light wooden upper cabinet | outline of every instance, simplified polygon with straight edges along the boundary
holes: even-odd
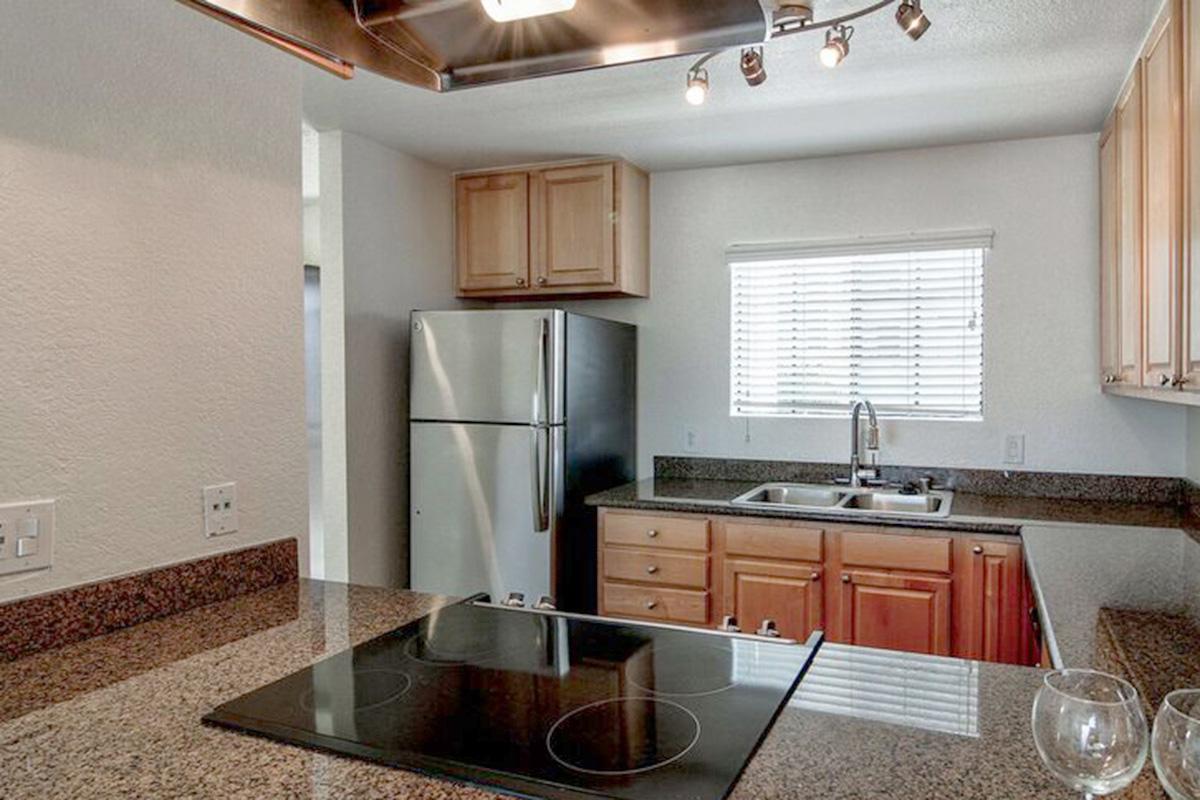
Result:
[[[1183,232],[1184,250],[1183,256],[1181,356],[1182,387],[1193,392],[1200,391],[1200,0],[1187,0],[1183,7],[1184,31],[1184,82],[1185,86],[1184,107],[1184,162],[1185,166],[1183,191],[1186,213]]]
[[[1101,225],[1101,353],[1100,366],[1102,383],[1108,384],[1117,380],[1120,374],[1120,307],[1119,254],[1119,179],[1118,138],[1115,131],[1115,117],[1106,124],[1101,138],[1100,159]]]
[[[1144,259],[1143,213],[1143,133],[1142,70],[1139,62],[1121,94],[1115,111],[1114,134],[1117,138],[1117,186],[1115,190],[1117,233],[1118,318],[1117,323],[1119,345],[1116,380],[1125,385],[1140,386],[1142,378],[1142,278]]]
[[[1145,218],[1146,258],[1143,279],[1143,385],[1169,387],[1177,384],[1179,376],[1179,329],[1181,245],[1182,83],[1182,19],[1178,0],[1169,1],[1149,40],[1144,55],[1143,79],[1145,172]]]
[[[649,280],[649,233],[648,176],[632,165],[619,160],[593,161],[533,166],[517,172],[463,174],[457,178],[458,286],[459,296],[495,299],[531,299],[546,296],[647,296]],[[483,181],[520,175],[525,181],[522,207],[504,205],[504,212],[512,212],[501,221],[499,213],[484,214],[471,206],[473,195],[462,188]],[[480,279],[480,264],[487,268],[486,279]],[[489,252],[488,242],[495,242],[494,250]],[[500,265],[509,265],[508,271],[500,271]],[[497,231],[501,223],[510,230]]]
[[[461,291],[509,290],[529,286],[528,178],[524,172],[473,177],[459,177],[456,182],[456,233],[458,284]]]

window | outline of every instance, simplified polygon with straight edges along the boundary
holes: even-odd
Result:
[[[846,416],[854,399],[870,399],[881,416],[973,420],[982,419],[983,320],[982,315],[983,267],[991,242],[990,232],[885,240],[860,239],[854,242],[730,247],[727,257],[731,273],[731,415],[736,416]]]

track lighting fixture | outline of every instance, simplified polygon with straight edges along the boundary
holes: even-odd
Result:
[[[741,71],[748,85],[752,87],[760,85],[766,81],[767,75],[764,65],[763,49],[759,47],[744,48],[741,52],[740,65]]]
[[[849,53],[849,44],[854,28],[839,25],[830,28],[827,32],[825,44],[819,54],[820,63],[827,68],[832,69],[840,65]]]
[[[825,31],[825,42],[819,53],[819,62],[826,68],[835,69],[845,61],[850,51],[850,42],[855,30],[851,23],[895,6],[895,19],[900,28],[914,41],[919,40],[928,30],[931,24],[922,7],[922,0],[859,0],[857,10],[845,11],[837,16],[818,19],[814,11],[816,0],[774,0],[769,4],[764,0],[764,7],[773,6],[767,38],[768,42],[794,35]],[[726,51],[718,49],[703,53],[692,65],[687,74],[687,101],[693,105],[701,105],[706,101],[709,89],[709,78],[705,65]],[[759,45],[741,47],[739,66],[748,86],[760,86],[766,79],[764,48]],[[483,0],[483,2],[526,2],[535,3],[566,2],[566,0]]]
[[[896,12],[896,20],[904,32],[914,41],[919,40],[932,24],[921,8],[921,0],[902,0]]]
[[[704,105],[709,91],[709,82],[707,70],[700,68],[693,68],[688,75],[685,97],[688,103],[694,106]]]

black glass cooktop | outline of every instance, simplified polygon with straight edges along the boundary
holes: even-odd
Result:
[[[752,636],[735,636],[466,602],[453,605],[220,706],[204,718],[206,722],[533,797],[707,800],[726,797],[806,670],[820,640],[790,645]]]

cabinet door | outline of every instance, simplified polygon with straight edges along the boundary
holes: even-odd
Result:
[[[1152,34],[1144,55],[1146,260],[1144,274],[1143,326],[1143,384],[1154,387],[1170,387],[1179,375],[1179,330],[1181,149],[1181,28],[1177,0],[1170,0]]]
[[[542,287],[581,287],[594,288],[615,285],[615,246],[614,163],[605,163],[542,170],[534,174],[534,205],[531,225],[533,233],[536,285]]]
[[[528,174],[522,172],[503,174],[459,177],[456,182],[456,260],[459,291],[510,290],[527,287],[529,282],[529,263]]]
[[[1106,125],[1102,134],[1100,148],[1101,246],[1101,349],[1100,380],[1103,385],[1115,382],[1119,374],[1120,340],[1119,241],[1118,237],[1119,217],[1118,146],[1114,123]]]
[[[1184,147],[1185,179],[1184,191],[1186,212],[1183,232],[1184,254],[1182,314],[1181,359],[1185,390],[1200,391],[1200,0],[1187,0],[1184,11],[1185,61]]]
[[[951,655],[951,578],[847,569],[841,573],[840,641],[855,645],[928,654]]]
[[[822,570],[820,566],[744,559],[727,559],[724,565],[724,613],[735,616],[744,631],[756,630],[765,618],[774,620],[782,636],[802,641],[822,626],[822,599],[820,585]]]
[[[1141,342],[1141,317],[1142,277],[1144,260],[1143,211],[1142,94],[1142,73],[1140,60],[1120,96],[1116,110],[1116,130],[1118,159],[1118,235],[1119,327],[1120,337],[1118,378],[1124,385],[1140,386],[1142,381]]]
[[[1022,554],[1020,544],[989,540],[970,540],[962,543],[971,549],[959,562],[962,566],[956,577],[963,596],[963,640],[956,656],[992,662],[1019,664],[1024,662],[1023,643],[1024,611]]]

